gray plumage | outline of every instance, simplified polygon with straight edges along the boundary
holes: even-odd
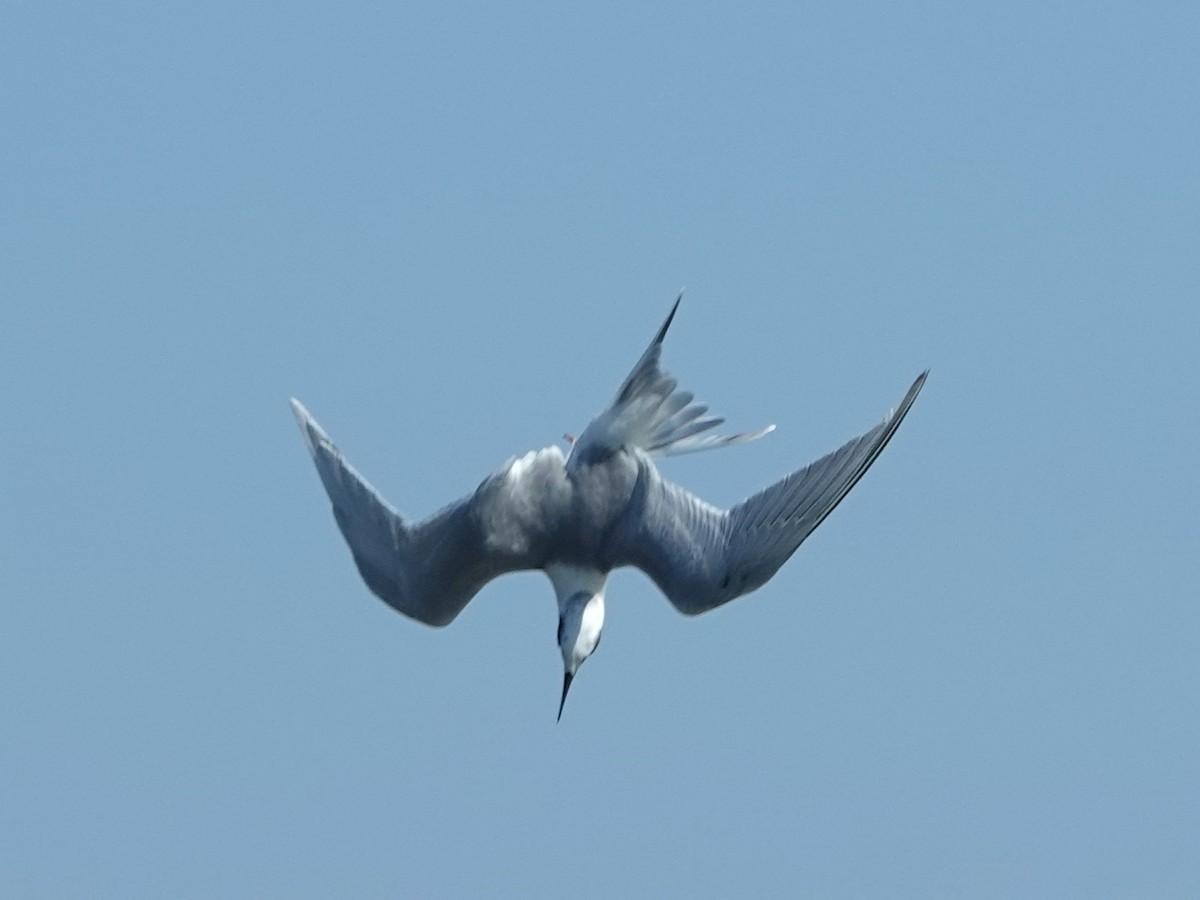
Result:
[[[318,424],[296,399],[291,404],[362,579],[375,594],[408,617],[438,627],[450,623],[487,582],[508,572],[569,566],[605,575],[617,567],[634,566],[648,574],[679,612],[697,615],[764,585],[856,484],[894,434],[926,381],[922,372],[896,408],[876,427],[728,510],[718,509],[661,477],[652,457],[710,449],[761,437],[772,429],[727,436],[708,433],[724,421],[712,416],[659,367],[662,343],[677,309],[679,300],[608,408],[595,418],[574,444],[569,459],[554,445],[513,460],[484,480],[474,492],[417,523],[402,516],[352,468]]]

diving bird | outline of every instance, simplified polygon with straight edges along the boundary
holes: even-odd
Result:
[[[710,433],[722,423],[659,366],[663,341],[679,306],[682,294],[612,401],[571,444],[567,457],[556,444],[510,460],[465,497],[418,522],[401,515],[352,467],[307,410],[294,398],[290,402],[358,571],[371,591],[402,614],[432,626],[447,626],[486,583],[503,574],[523,570],[544,570],[556,592],[559,615],[557,637],[564,668],[559,720],[574,676],[599,644],[605,617],[605,587],[611,570],[632,565],[647,574],[678,611],[689,616],[703,613],[763,586],[863,476],[896,431],[925,382],[928,370],[919,375],[899,404],[878,426],[727,510],[718,508],[661,477],[654,458],[713,449],[760,438],[775,426],[729,436]]]

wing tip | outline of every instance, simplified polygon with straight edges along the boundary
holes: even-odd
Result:
[[[656,336],[652,346],[657,346],[662,344],[676,314],[683,297],[684,290],[681,288],[664,323],[660,328]]]
[[[315,458],[318,451],[318,444],[332,444],[327,435],[309,412],[298,399],[292,397],[289,401],[289,405],[296,419],[309,452]]]
[[[885,420],[889,422],[897,418],[902,420],[923,388],[931,370],[927,367],[916,378],[898,405],[890,410]]]
[[[919,374],[910,387],[906,395],[905,399],[910,405],[923,388],[926,382],[931,370],[927,368]]]

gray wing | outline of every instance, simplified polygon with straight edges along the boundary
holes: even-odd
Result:
[[[689,615],[702,613],[758,588],[769,580],[861,478],[897,430],[926,380],[927,371],[918,377],[897,408],[873,429],[728,510],[719,509],[661,478],[649,460],[644,461],[630,512],[613,544],[614,565],[634,565],[649,575],[678,610]]]
[[[475,492],[417,523],[409,522],[389,504],[347,462],[323,430],[299,402],[293,399],[291,405],[333,508],[335,519],[364,581],[373,593],[403,614],[433,627],[448,625],[487,582],[503,573],[540,567],[548,549],[548,535],[545,506],[563,475],[563,454],[555,447],[528,454],[485,480]]]

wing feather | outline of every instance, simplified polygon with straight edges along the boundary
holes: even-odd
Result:
[[[396,511],[345,459],[320,426],[297,400],[291,403],[311,455],[333,507],[334,516],[362,578],[373,593],[403,614],[431,626],[447,626],[486,583],[504,573],[541,567],[550,548],[550,531],[556,520],[556,486],[563,483],[564,458],[556,446],[526,455],[485,480],[476,491],[415,524]]]
[[[649,575],[677,609],[688,615],[699,614],[752,591],[768,581],[861,478],[893,436],[924,385],[928,372],[920,374],[901,402],[879,425],[824,457],[791,474],[729,510],[721,510],[661,478],[649,458],[644,458],[633,500],[611,546],[614,565],[634,565]]]

